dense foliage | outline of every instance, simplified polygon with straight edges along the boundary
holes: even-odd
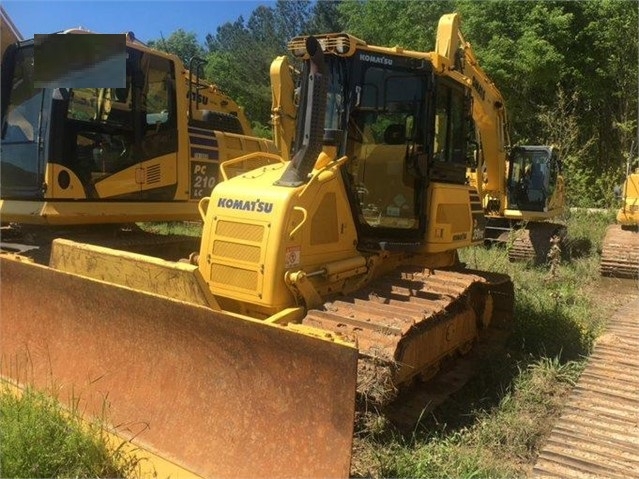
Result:
[[[248,20],[240,17],[219,27],[199,45],[195,34],[179,30],[166,39],[151,41],[155,47],[171,51],[186,59],[193,54],[204,55],[208,60],[206,75],[245,108],[249,117],[258,125],[268,125],[270,114],[269,64],[275,57],[286,53],[286,42],[294,35],[346,31],[372,44],[429,51],[433,50],[438,20],[442,14],[455,11],[461,13],[463,37],[472,44],[481,64],[502,92],[507,102],[513,142],[523,144],[556,144],[564,161],[571,206],[609,206],[613,200],[613,186],[622,181],[629,158],[636,159],[638,75],[638,3],[632,0],[538,1],[490,0],[486,1],[458,0],[389,2],[382,0],[278,0],[272,7],[263,5],[254,10]]]

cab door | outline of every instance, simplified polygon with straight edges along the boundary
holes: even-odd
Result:
[[[107,165],[99,173],[94,185],[98,197],[148,201],[169,201],[175,198],[177,190],[177,152],[178,148],[175,67],[174,62],[163,56],[129,47],[127,51],[127,88],[123,90],[114,89],[108,93],[109,100],[102,122],[109,126],[118,127],[119,137],[110,131],[102,132],[103,141],[97,163]],[[115,153],[108,156],[107,143]]]
[[[17,48],[8,48],[2,64],[2,101],[3,105],[1,146],[0,151],[0,187],[3,199],[12,199],[35,200],[43,198],[43,190],[45,169],[44,164],[44,134],[47,115],[42,114],[45,100],[44,89],[34,88],[33,76],[34,74],[33,41]]]

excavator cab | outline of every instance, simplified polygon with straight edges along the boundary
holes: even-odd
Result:
[[[561,166],[556,150],[547,146],[520,146],[512,149],[508,162],[508,177],[507,181],[508,189],[508,208],[534,212],[545,212],[556,187],[558,175],[560,174]]]
[[[227,96],[186,69],[177,57],[147,47],[136,40],[133,35],[94,35],[82,30],[70,30],[62,34],[47,35],[61,45],[58,51],[66,51],[81,39],[91,47],[95,37],[118,37],[122,48],[113,58],[100,63],[93,58],[82,58],[83,62],[61,66],[56,63],[46,82],[40,80],[37,38],[8,46],[2,60],[1,165],[2,169],[0,211],[4,221],[28,224],[68,225],[149,221],[198,220],[197,201],[209,194],[218,179],[218,166],[221,161],[256,151],[275,152],[275,146],[267,140],[252,137],[250,126],[240,107]],[[121,74],[111,75],[116,66]]]
[[[27,41],[8,51],[4,59],[2,84],[2,198],[14,200],[43,200],[48,198],[73,199],[162,200],[171,199],[175,195],[178,145],[175,66],[169,59],[127,47],[126,54],[126,85],[112,84],[113,88],[87,88],[72,80],[59,79],[59,88],[36,88],[40,85],[35,81],[34,41]],[[133,171],[143,167],[146,160],[166,156],[162,176],[157,170],[155,180],[147,170],[146,176]],[[94,64],[82,67],[78,76],[93,74]],[[108,178],[120,174],[120,185],[116,187]],[[104,84],[104,79],[95,78],[94,84]]]

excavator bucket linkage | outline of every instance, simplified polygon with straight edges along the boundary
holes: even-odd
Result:
[[[346,477],[349,473],[352,442],[358,351],[352,346],[290,331],[286,327],[263,323],[155,294],[73,274],[3,255],[0,259],[1,284],[1,326],[2,356],[0,370],[5,379],[45,389],[55,387],[61,398],[65,392],[80,401],[81,410],[99,417],[107,404],[109,422],[134,435],[133,442],[203,477]]]

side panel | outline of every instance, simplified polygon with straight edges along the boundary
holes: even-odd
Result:
[[[105,403],[109,406],[109,420],[122,432],[136,437],[133,441],[200,475],[208,477],[346,477],[349,473],[353,429],[357,350],[295,333],[285,328],[215,312],[209,309],[3,257],[1,261],[1,342],[3,375],[41,387],[57,387],[63,399],[65,394],[74,396],[90,414],[100,415]]]

